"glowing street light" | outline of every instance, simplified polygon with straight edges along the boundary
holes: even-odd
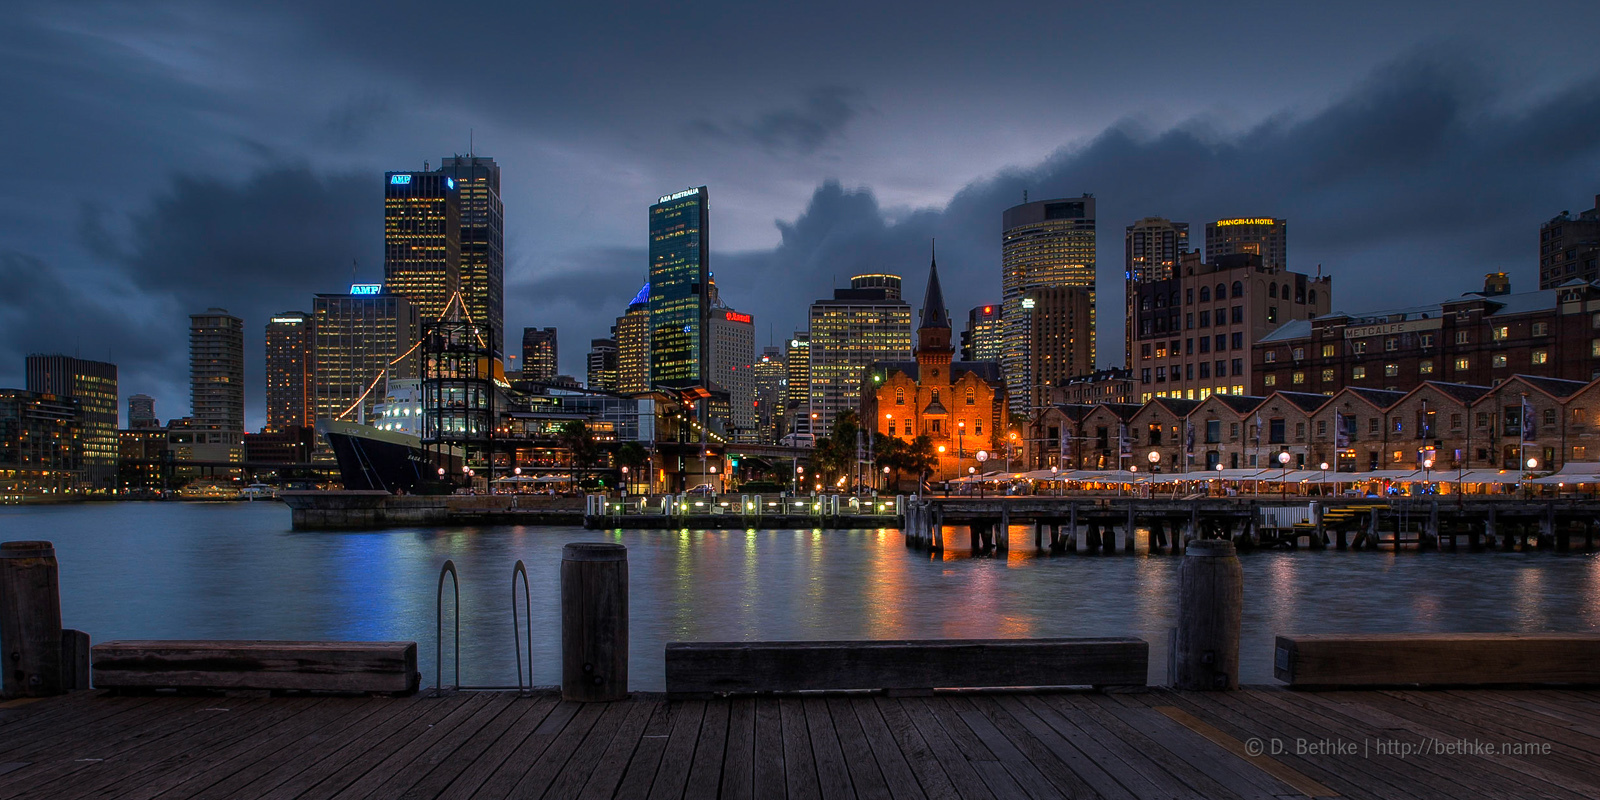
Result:
[[[1291,458],[1290,454],[1287,451],[1279,452],[1277,459],[1282,467],[1283,473],[1280,478],[1280,499],[1286,499],[1286,481],[1287,467]]]

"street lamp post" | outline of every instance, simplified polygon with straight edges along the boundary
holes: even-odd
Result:
[[[1430,482],[1431,474],[1431,469],[1434,463],[1434,459],[1428,458],[1423,461],[1425,475],[1424,484],[1424,490],[1426,491]]]
[[[1059,476],[1059,466],[1054,464],[1051,468],[1052,478],[1052,483],[1055,484],[1055,493],[1058,497],[1061,493],[1061,490]]]
[[[1226,491],[1222,484],[1221,475],[1224,467],[1220,460],[1215,466],[1218,481],[1217,490],[1218,496],[1226,496]]]
[[[1282,471],[1280,478],[1280,500],[1286,500],[1286,483],[1287,467],[1291,457],[1287,451],[1284,451],[1279,454],[1277,459],[1281,465]]]
[[[1320,468],[1323,474],[1322,477],[1323,490],[1326,491],[1326,475],[1329,465],[1326,461],[1320,463]]]
[[[987,461],[989,455],[987,451],[981,450],[974,455],[980,465]],[[980,491],[980,498],[983,496],[983,483],[980,479],[979,483]],[[975,474],[977,468],[969,468],[969,474]]]

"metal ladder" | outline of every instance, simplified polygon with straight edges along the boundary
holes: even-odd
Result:
[[[442,680],[443,648],[443,592],[446,575],[450,577],[453,590],[453,677],[456,683],[449,688],[449,692],[516,689],[521,696],[531,696],[534,685],[531,621],[531,593],[525,563],[517,559],[512,571],[512,629],[517,668],[517,686],[463,685],[460,681],[460,606],[459,575],[452,559],[447,559],[441,567],[436,596],[436,662],[435,683],[430,697],[446,696],[446,688]],[[523,612],[519,617],[516,603],[519,578],[522,586]],[[523,667],[523,653],[525,649],[527,653],[526,672]],[[519,622],[523,624],[523,634],[518,636]]]

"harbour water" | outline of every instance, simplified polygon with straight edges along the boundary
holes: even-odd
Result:
[[[94,639],[173,638],[416,640],[427,686],[434,681],[435,598],[441,563],[453,558],[461,577],[461,681],[468,685],[512,685],[515,681],[511,603],[511,566],[521,558],[531,577],[534,678],[541,684],[559,683],[558,571],[562,545],[574,541],[616,541],[630,548],[631,686],[643,690],[663,689],[662,650],[669,641],[1107,636],[1137,635],[1151,642],[1151,681],[1163,681],[1167,630],[1174,624],[1178,559],[1162,555],[1038,555],[1024,545],[1000,560],[956,550],[934,558],[905,549],[899,531],[589,531],[576,528],[518,527],[417,529],[354,533],[291,532],[288,509],[278,503],[170,503],[0,507],[0,540],[53,540],[61,564],[64,624],[89,632]],[[1361,553],[1301,551],[1245,553],[1242,682],[1271,684],[1272,638],[1276,633],[1415,631],[1600,631],[1600,557],[1574,553]],[[1012,541],[1032,545],[1019,527]]]

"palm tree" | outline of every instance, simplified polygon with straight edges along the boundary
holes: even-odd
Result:
[[[581,485],[581,475],[594,461],[597,455],[597,449],[586,423],[580,419],[564,423],[557,435],[558,443],[569,451],[574,472],[575,483]]]

